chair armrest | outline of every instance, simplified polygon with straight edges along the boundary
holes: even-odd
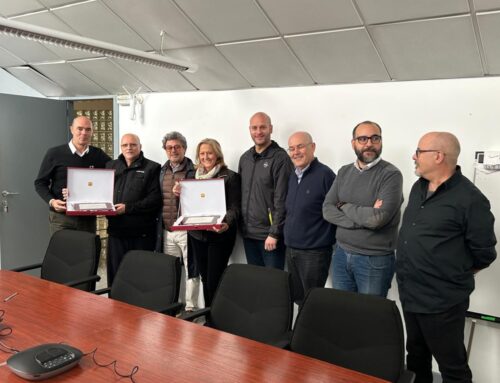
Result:
[[[210,313],[211,309],[210,310],[210,307],[189,312],[185,312],[177,318],[184,320],[191,321],[202,316],[205,316]]]
[[[108,293],[111,291],[111,288],[108,287],[108,288],[99,289],[99,290],[90,291],[90,293],[97,294],[95,295],[100,295]]]
[[[98,275],[93,275],[88,277],[82,278],[78,280],[71,281],[64,283],[64,285],[72,287],[88,282],[97,281],[98,281],[102,278]]]
[[[20,272],[34,269],[39,268],[41,268],[42,264],[43,263],[35,263],[37,264],[26,265],[28,266],[23,266],[11,269],[11,271],[18,272]]]
[[[169,305],[164,309],[159,311],[159,312],[170,316],[174,316],[180,311],[183,306],[184,305],[180,302],[176,302]]]
[[[404,370],[400,376],[397,382],[398,383],[413,383],[415,379],[415,373],[411,371],[407,370]]]

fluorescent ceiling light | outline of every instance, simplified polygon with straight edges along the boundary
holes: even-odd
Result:
[[[67,48],[85,51],[90,53],[112,58],[133,61],[139,63],[173,70],[195,72],[198,66],[190,63],[165,56],[146,52],[93,39],[54,30],[0,17],[0,33],[35,41],[46,44],[51,44]]]

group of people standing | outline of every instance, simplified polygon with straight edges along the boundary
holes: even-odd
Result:
[[[415,372],[418,382],[432,382],[432,355],[437,360],[444,382],[472,382],[472,374],[468,366],[464,343],[465,316],[476,273],[496,259],[494,221],[488,200],[462,173],[457,163],[461,147],[457,138],[449,132],[429,132],[422,137],[414,154],[415,172],[419,178],[414,184],[401,222],[403,178],[397,167],[382,159],[382,129],[376,122],[365,121],[353,127],[351,144],[357,159],[340,168],[337,175],[315,156],[316,143],[308,132],[295,132],[289,138],[286,150],[272,140],[273,126],[267,113],[259,112],[250,117],[249,132],[254,145],[241,155],[236,173],[226,166],[220,144],[214,139],[204,139],[197,145],[195,163],[186,157],[187,140],[180,132],[168,132],[161,141],[168,159],[163,166],[144,158],[138,136],[126,133],[121,140],[121,155],[113,161],[99,149],[91,146],[92,122],[86,117],[76,117],[71,127],[72,139],[69,143],[49,150],[43,160],[35,184],[37,192],[50,206],[49,216],[51,232],[64,228],[95,231],[95,221],[87,217],[66,216],[63,190],[66,186],[66,167],[115,168],[114,202],[117,215],[108,218],[108,282],[111,283],[121,261],[128,250],[137,249],[154,250],[182,257],[186,273],[186,311],[197,309],[201,275],[205,305],[210,305],[219,281],[232,253],[239,227],[241,231],[247,263],[283,269],[286,265],[292,277],[295,301],[300,307],[309,288],[325,286],[333,256],[333,288],[386,297],[396,272],[407,333],[407,368]],[[223,178],[225,187],[226,214],[221,226],[214,226],[211,230],[175,231],[171,229],[179,213],[180,180]]]

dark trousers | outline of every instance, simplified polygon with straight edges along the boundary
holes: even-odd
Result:
[[[87,231],[96,234],[96,216],[69,216],[64,213],[59,213],[49,209],[49,229],[51,235],[60,230],[67,229],[83,231]]]
[[[323,248],[305,250],[286,247],[286,259],[288,270],[291,274],[293,290],[293,300],[300,306],[302,306],[303,300],[308,290],[314,287],[324,287],[327,280],[331,261],[333,248],[331,246]]]
[[[433,382],[432,373],[432,355],[436,359],[444,383],[458,382],[463,383],[472,383],[472,374],[468,365],[466,352],[464,344],[464,336],[465,314],[469,304],[468,300],[452,307],[444,312],[436,314],[424,314],[404,312],[407,334],[407,369],[414,372],[416,376],[415,383],[429,383]]]
[[[192,253],[195,259],[202,281],[204,298],[205,302],[205,307],[211,306],[215,293],[222,275],[227,265],[234,246],[236,235],[236,230],[234,234],[224,236],[225,240],[215,242],[209,241],[202,241],[194,238],[188,234],[188,248]]]
[[[156,234],[151,234],[149,235],[144,235],[140,237],[117,237],[109,235],[108,239],[107,258],[107,276],[108,286],[110,287],[118,270],[119,266],[127,252],[131,250],[143,250],[154,251],[156,243]]]
[[[278,240],[276,249],[272,251],[266,251],[264,247],[264,240],[260,240],[248,238],[244,238],[244,247],[248,265],[249,264],[274,268],[283,270],[285,262],[285,247],[282,239]]]

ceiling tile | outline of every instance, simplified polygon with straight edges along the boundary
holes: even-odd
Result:
[[[483,75],[481,64],[471,21],[469,16],[440,19],[373,26],[370,30],[381,56],[392,78],[398,80],[433,79],[442,78],[473,77]]]
[[[98,84],[110,94],[120,94],[124,93],[122,86],[126,86],[129,91],[134,91],[141,87],[143,92],[148,92],[151,90],[110,60],[106,59],[94,59],[92,60],[77,61],[71,63],[77,70]]]
[[[126,23],[146,40],[155,50],[159,51],[161,43],[160,31],[165,30],[166,34],[164,38],[163,49],[171,49],[209,44],[203,36],[171,1],[167,0],[104,0],[107,5],[123,19]]]
[[[24,13],[37,11],[42,10],[45,8],[41,3],[36,0],[4,0],[0,2],[0,14],[6,17],[8,17]]]
[[[112,60],[128,72],[133,74],[139,81],[155,92],[187,91],[196,89],[191,84],[176,71],[165,69],[124,60],[113,59]]]
[[[361,21],[353,5],[351,0],[311,0],[307,1],[301,0],[259,0],[260,4],[271,20],[282,34],[290,34],[313,31],[328,30],[357,26],[361,26]]]
[[[500,0],[474,0],[474,5],[476,10],[478,11],[491,10],[496,9],[500,9]]]
[[[127,26],[124,22],[105,6],[99,2],[93,2],[89,3],[84,3],[75,6],[53,10],[54,14],[62,20],[79,34],[86,37],[141,50],[151,50],[152,48],[139,36]]]
[[[281,39],[270,40],[239,44],[232,44],[217,47],[221,52],[234,66],[253,86],[262,87],[285,86],[312,85],[313,81],[302,68]]]
[[[46,48],[46,46],[40,43],[22,38],[5,35],[0,34],[0,46],[8,50],[15,55],[27,62],[38,62],[52,60],[59,60],[59,57]]]
[[[370,40],[365,28],[347,31],[339,31],[320,34],[299,36],[287,38],[287,41],[317,83],[322,84],[374,81],[390,81],[387,72]]]
[[[200,90],[210,90],[233,89],[249,88],[250,85],[231,65],[219,52],[217,49],[211,46],[204,46],[206,47],[187,48],[175,50],[169,50],[167,54],[175,58],[192,62],[198,65],[198,70],[193,73],[183,72],[183,76],[185,77]]]
[[[68,92],[52,81],[40,73],[33,69],[29,67],[12,67],[10,68],[6,68],[7,71],[24,83],[44,95],[48,97],[59,97],[68,96]]]
[[[1,47],[0,48],[0,67],[4,67],[15,66],[24,65],[25,63],[24,61],[12,54],[7,50]]]
[[[49,8],[61,6],[77,2],[78,0],[38,0],[39,2],[43,4],[47,7]],[[81,1],[83,1],[84,0],[79,0]]]
[[[262,12],[255,4],[254,0],[176,0],[176,2],[183,10],[187,15],[211,41],[215,43],[276,36],[276,32],[272,26],[266,19]]]
[[[361,16],[367,24],[372,24],[415,19],[458,14],[470,12],[467,0],[441,0],[437,1],[433,0],[375,0],[355,0],[361,12]]]
[[[500,43],[499,45],[500,38],[500,13],[494,13],[492,14],[486,14],[477,16],[480,33],[486,59],[488,71],[488,74],[500,75]]]
[[[73,34],[77,34],[71,28],[56,16],[52,13],[49,12],[45,13],[41,13],[20,17],[15,20],[42,27]],[[46,44],[45,47],[60,58],[65,60],[87,58],[94,57],[96,56],[83,51],[66,48],[50,44]]]
[[[65,89],[73,96],[86,96],[105,95],[109,93],[75,69],[75,68],[69,64],[62,63],[60,64],[52,64],[34,65],[33,67],[47,77],[56,83],[61,85]],[[67,97],[70,94],[66,94]]]

